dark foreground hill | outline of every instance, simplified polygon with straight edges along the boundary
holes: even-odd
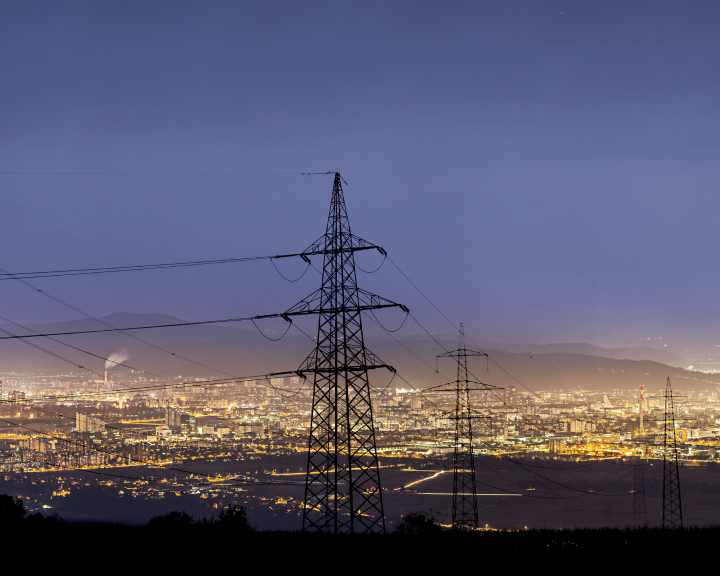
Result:
[[[436,569],[480,574],[501,569],[507,574],[556,572],[625,573],[635,563],[645,567],[670,566],[713,557],[720,534],[720,527],[690,528],[678,530],[648,529],[593,529],[458,533],[449,531],[428,534],[336,535],[276,531],[248,532],[219,528],[213,525],[168,529],[111,525],[65,525],[8,530],[4,539],[10,564],[22,556],[11,551],[27,550],[29,543],[44,543],[59,553],[51,556],[91,565],[125,571],[134,566],[146,574],[150,569],[163,568],[163,572],[178,569],[217,573],[232,569],[241,574],[315,573],[348,574],[385,574],[399,569],[406,573],[430,573]]]

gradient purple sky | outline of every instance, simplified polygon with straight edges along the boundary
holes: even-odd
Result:
[[[345,192],[354,233],[385,247],[398,265],[451,317],[480,338],[531,341],[584,341],[600,345],[641,345],[658,336],[676,350],[695,343],[720,344],[717,321],[720,305],[718,158],[720,147],[720,5],[716,2],[607,1],[209,2],[14,2],[0,4],[0,171],[57,172],[301,172],[339,169],[353,188]],[[101,176],[0,174],[0,196],[87,243],[72,238],[0,199],[0,266],[16,271],[275,254],[302,250],[323,232],[332,184],[330,176]],[[177,271],[37,281],[37,285],[97,315],[118,311],[161,312],[196,319],[280,312],[318,287],[317,274],[286,285],[267,262]],[[1,314],[25,323],[70,319],[71,313],[14,282],[0,282]],[[449,327],[390,266],[360,281],[371,290],[408,305],[431,329],[449,332]],[[291,274],[301,266],[285,261],[283,271]]]

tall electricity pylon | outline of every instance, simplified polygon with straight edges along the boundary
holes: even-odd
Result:
[[[383,363],[365,347],[361,315],[363,311],[400,306],[407,314],[407,308],[361,289],[357,285],[354,252],[374,248],[385,254],[384,250],[351,234],[339,172],[335,174],[330,210],[325,234],[302,254],[323,254],[322,287],[287,311],[285,315],[315,314],[319,316],[316,347],[298,369],[299,375],[312,374],[314,382],[308,453],[303,521],[303,530],[337,533],[377,533],[386,531],[373,421],[368,370],[382,368],[395,369]]]
[[[633,526],[647,526],[647,519],[645,493],[644,482],[644,473],[643,469],[642,458],[638,457],[635,463],[633,499]]]
[[[662,524],[664,528],[683,528],[677,449],[677,445],[673,396],[670,379],[668,376],[665,390],[664,447],[663,470],[664,474],[663,483],[663,509]]]
[[[457,381],[446,384],[443,391],[453,390],[456,394],[456,406],[454,414],[451,418],[455,420],[455,437],[452,526],[456,530],[469,530],[478,528],[478,516],[473,446],[472,420],[483,416],[474,415],[471,408],[470,390],[490,390],[498,388],[469,379],[467,360],[468,356],[488,356],[484,353],[467,349],[463,324],[460,323],[459,349],[438,356],[438,358],[447,357],[455,358],[457,362]],[[470,383],[478,385],[471,389]]]

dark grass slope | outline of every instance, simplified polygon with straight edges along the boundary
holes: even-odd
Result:
[[[232,569],[244,574],[311,573],[328,574],[349,573],[384,574],[391,570],[459,570],[474,574],[489,569],[507,569],[513,574],[530,569],[545,574],[549,562],[562,562],[565,569],[618,574],[637,564],[646,568],[670,566],[689,558],[710,558],[717,557],[720,527],[695,527],[677,530],[647,529],[585,529],[561,530],[539,529],[518,531],[459,533],[450,531],[428,534],[336,535],[282,531],[248,531],[212,524],[169,528],[59,523],[55,525],[29,524],[15,529],[3,539],[8,549],[21,549],[29,542],[43,542],[58,550],[74,550],[86,562],[107,565],[110,556],[123,563],[122,558],[132,557],[145,569],[184,569],[194,571],[223,571]]]
[[[568,562],[566,567],[591,572],[623,573],[634,565],[665,567],[693,559],[713,559],[717,554],[717,543],[720,539],[720,526],[663,529],[659,528],[537,529],[510,531],[452,531],[441,528],[430,514],[423,512],[407,514],[392,533],[384,535],[339,535],[290,531],[263,531],[253,528],[244,508],[236,506],[220,512],[217,517],[197,519],[180,510],[153,517],[146,526],[127,526],[116,524],[69,523],[56,516],[28,515],[20,499],[0,494],[0,521],[3,543],[7,550],[26,550],[29,543],[42,543],[42,549],[74,552],[72,556],[86,563],[125,573],[131,568],[122,559],[133,558],[132,564],[143,572],[173,569],[207,572],[223,572],[234,569],[242,574],[309,573],[384,573],[394,569],[427,571],[432,568],[468,572],[486,569],[534,570],[545,573],[546,561]],[[14,568],[18,555],[6,554],[7,567]]]

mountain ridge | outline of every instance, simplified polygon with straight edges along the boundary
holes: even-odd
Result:
[[[314,342],[294,329],[278,342],[269,342],[255,330],[232,325],[200,325],[190,327],[62,336],[55,339],[105,358],[114,353],[128,356],[127,365],[162,376],[214,378],[295,370],[313,349]],[[506,346],[482,343],[492,360],[473,359],[470,369],[488,383],[503,387],[514,386],[520,390],[525,386],[532,390],[585,388],[596,389],[628,388],[655,382],[660,387],[668,376],[682,380],[682,384],[713,386],[720,383],[720,376],[692,372],[666,362],[645,358],[626,358],[630,351],[638,355],[648,354],[655,349],[645,347],[608,349],[582,343],[540,345],[521,343],[512,346],[524,351],[508,351]],[[449,360],[439,361],[440,373],[435,372],[435,357],[444,351],[428,337],[422,339],[411,336],[393,341],[380,332],[380,338],[366,333],[367,347],[399,371],[394,385],[425,387],[453,379],[454,367]],[[5,340],[0,347],[0,372],[36,372],[57,374],[65,366],[72,371],[76,369],[17,340]],[[140,326],[184,322],[181,318],[165,314],[115,313],[98,319],[117,327]],[[32,342],[98,372],[104,370],[104,361],[45,338],[33,338]],[[34,330],[43,333],[103,329],[103,325],[91,319],[81,319],[30,326]],[[281,335],[287,326],[281,319],[274,328],[262,326],[267,338]],[[388,385],[393,375],[373,373],[373,385]],[[124,367],[110,368],[110,378],[122,379],[130,374]],[[453,350],[458,342],[438,336],[440,344]],[[13,333],[22,334],[16,326],[5,325]]]

